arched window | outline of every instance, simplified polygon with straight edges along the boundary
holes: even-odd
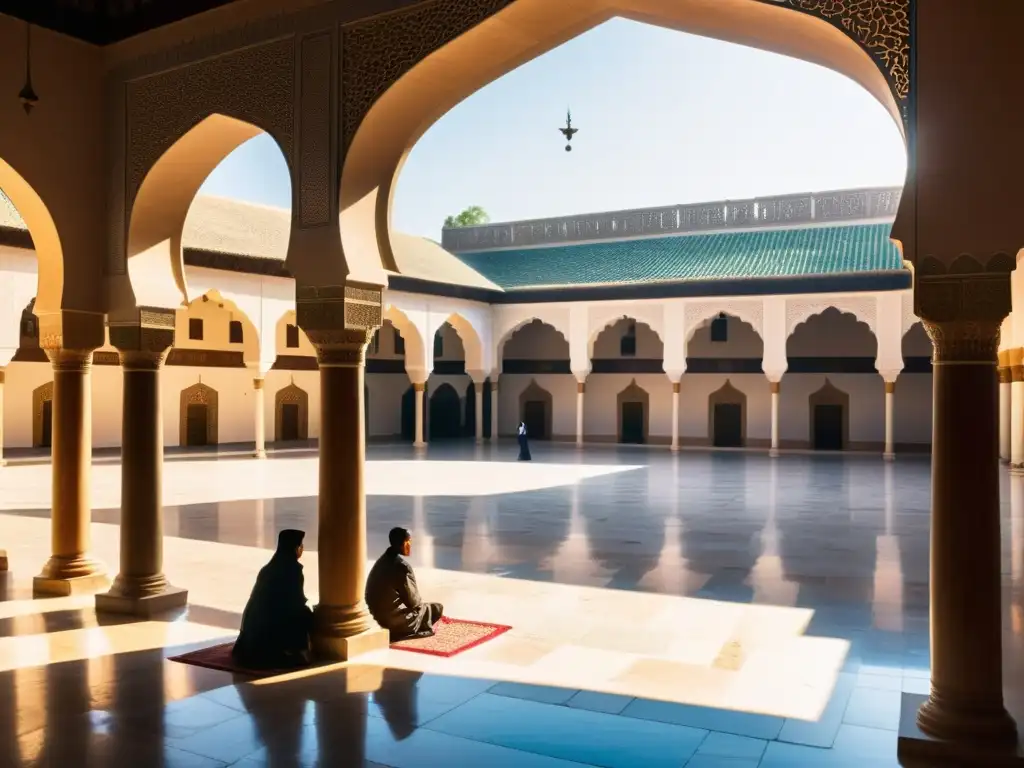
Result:
[[[712,342],[721,342],[723,343],[728,341],[728,320],[726,315],[722,313],[711,322],[710,335]]]
[[[299,330],[296,324],[287,324],[286,329],[286,347],[294,349],[299,347]]]
[[[203,319],[199,318],[189,318],[189,340],[203,340],[204,336]]]
[[[229,343],[236,344],[242,344],[244,339],[243,328],[241,321],[235,320],[229,321]]]
[[[635,322],[630,322],[620,341],[620,357],[635,357],[636,353],[636,326]]]

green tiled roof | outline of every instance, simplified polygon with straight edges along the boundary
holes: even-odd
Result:
[[[899,251],[890,241],[891,223],[852,225],[714,233],[511,250],[494,250],[456,254],[464,263],[506,290],[546,287],[644,283],[664,281],[709,281],[725,279],[792,277],[899,270],[903,267]]]

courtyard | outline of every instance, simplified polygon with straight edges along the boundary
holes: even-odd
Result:
[[[513,625],[510,633],[449,660],[387,649],[340,664],[257,682],[167,661],[166,656],[231,638],[253,581],[283,527],[307,530],[306,589],[312,603],[317,595],[316,454],[303,451],[273,453],[268,460],[180,454],[165,462],[165,570],[172,583],[190,590],[186,615],[138,622],[96,616],[90,595],[31,600],[29,581],[49,553],[49,464],[25,462],[0,470],[0,539],[8,549],[11,570],[0,618],[0,765],[377,765],[405,768],[439,765],[562,766],[893,766],[902,695],[928,693],[928,581],[929,461],[910,456],[888,464],[875,456],[790,454],[774,460],[760,453],[534,446],[534,462],[517,463],[513,445],[454,444],[418,454],[406,446],[370,446],[366,470],[369,559],[383,550],[391,526],[408,526],[422,591],[456,617]],[[1002,516],[1007,697],[1016,715],[1022,702],[1011,683],[1021,672],[1024,479],[1003,474]],[[93,550],[114,571],[118,560],[120,463],[101,459],[92,466]]]

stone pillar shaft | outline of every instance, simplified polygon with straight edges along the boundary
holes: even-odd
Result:
[[[1017,364],[1011,367],[1011,381],[1010,456],[1010,463],[1014,468],[1019,470],[1024,469],[1024,365]]]
[[[498,381],[495,377],[491,383],[491,441],[497,441],[499,436],[499,398]]]
[[[679,419],[681,382],[672,382],[672,417],[671,440],[671,451],[679,451]]]
[[[255,448],[254,455],[257,458],[266,458],[265,431],[265,389],[264,391],[265,379],[262,377],[254,377],[253,382],[254,406]]]
[[[375,625],[364,601],[367,554],[365,481],[365,352],[373,334],[382,321],[382,289],[378,286],[348,284],[339,286],[296,287],[297,320],[317,351],[321,391],[319,456],[318,545],[319,602],[314,609],[311,641],[314,654],[323,659],[347,660],[360,653],[386,648],[389,634]]]
[[[770,455],[774,457],[778,455],[780,444],[779,432],[780,388],[780,382],[770,382],[771,396],[771,436]]]
[[[475,427],[475,442],[480,445],[483,441],[484,433],[483,415],[484,387],[484,381],[474,382],[474,405]]]
[[[1010,459],[1011,427],[1011,376],[1009,367],[1000,367],[998,371],[999,389],[999,448],[1000,460],[1004,463],[1009,463]]]
[[[424,433],[424,403],[425,383],[414,383],[415,413],[415,423],[414,446],[420,448],[425,446]]]
[[[997,382],[995,369],[999,319],[964,322],[924,322],[934,345],[931,556],[931,695],[917,715],[920,729],[934,737],[985,744],[1014,743],[1017,729],[1005,709],[1002,695],[1001,558],[997,433]]]
[[[885,437],[884,458],[887,460],[893,460],[895,455],[894,448],[894,404],[895,382],[885,381]]]
[[[91,590],[106,584],[103,566],[90,556],[90,527],[91,511],[90,478],[92,441],[91,422],[91,370],[92,350],[46,349],[53,367],[54,377],[52,408],[52,481],[51,556],[34,582],[34,590],[39,593],[60,594]]]
[[[584,440],[584,419],[585,397],[585,383],[577,381],[577,387],[576,410],[576,443],[577,447],[582,447]]]
[[[187,591],[170,586],[163,572],[163,534],[162,474],[164,451],[160,372],[165,356],[174,342],[174,311],[147,310],[146,317],[149,325],[110,325],[111,342],[119,349],[123,375],[120,571],[109,592],[96,596],[96,610],[144,616],[186,606]]]

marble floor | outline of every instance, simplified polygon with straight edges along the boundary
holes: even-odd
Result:
[[[232,636],[253,579],[283,527],[307,529],[306,578],[311,602],[316,595],[316,456],[300,452],[282,453],[263,462],[238,457],[179,457],[165,466],[165,569],[173,582],[191,591],[186,615],[133,623],[95,615],[89,596],[32,600],[27,589],[49,550],[49,466],[32,462],[0,469],[0,542],[12,562],[0,606],[0,766],[485,766],[729,766],[896,766],[896,731],[902,694],[928,691],[928,460],[909,456],[891,465],[869,456],[787,455],[773,461],[761,454],[534,446],[534,463],[516,463],[514,446],[435,445],[422,457],[404,446],[372,446],[367,467],[369,553],[376,556],[393,525],[410,527],[421,590],[457,617],[512,624],[511,633],[450,660],[392,651],[256,683],[167,661],[165,657]],[[1024,479],[1004,475],[1004,626],[1008,684],[1024,681]],[[116,569],[120,466],[104,461],[93,466],[93,542],[96,553]],[[1024,697],[1010,684],[1008,702],[1024,723]]]

